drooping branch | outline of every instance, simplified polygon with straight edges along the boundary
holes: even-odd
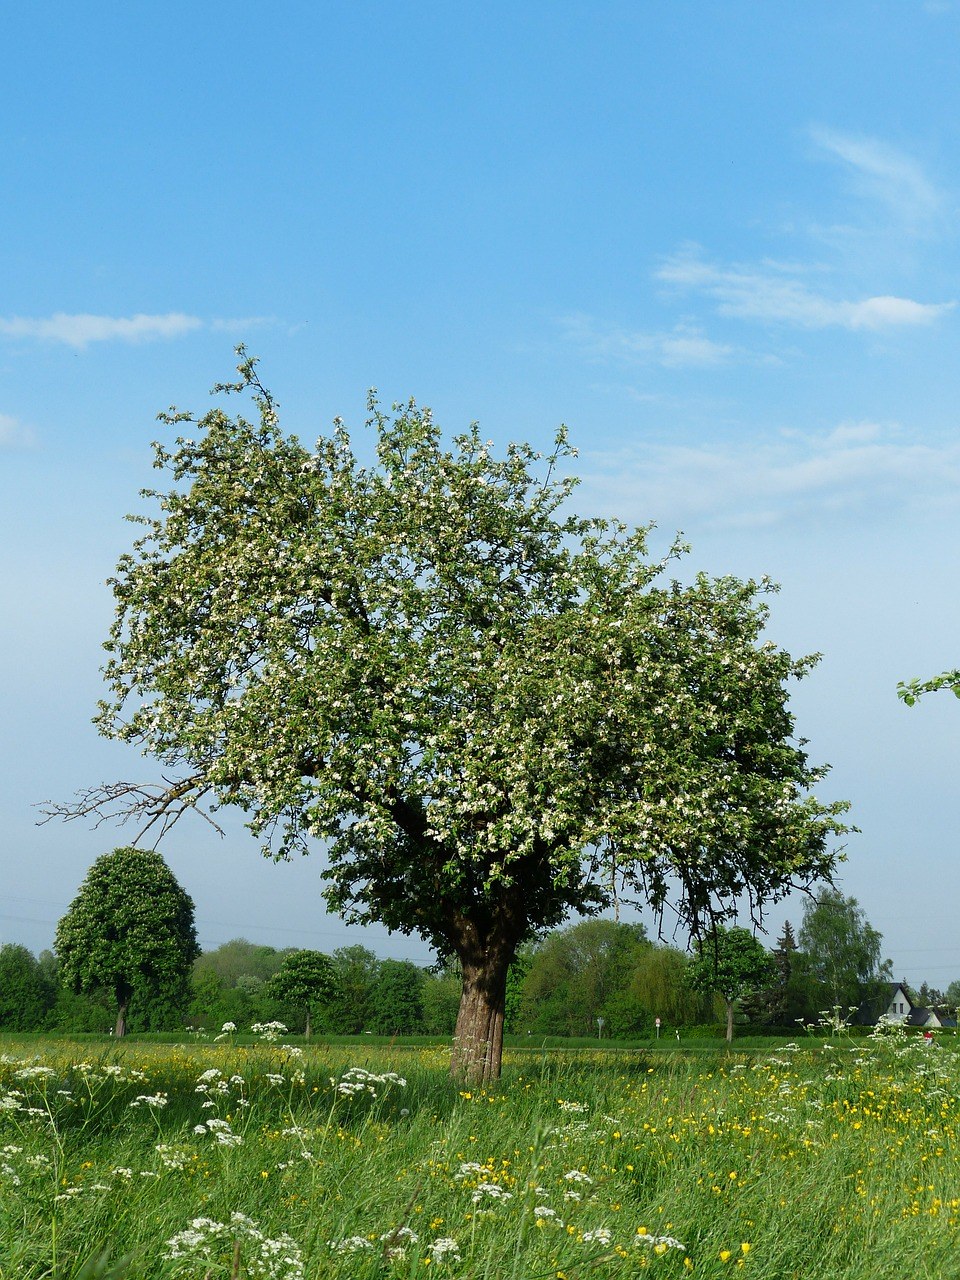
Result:
[[[43,816],[37,825],[42,825],[52,819],[67,821],[90,819],[95,830],[108,821],[123,825],[133,821],[142,823],[134,839],[135,845],[153,828],[158,827],[155,843],[159,843],[162,838],[187,811],[196,812],[222,836],[226,833],[208,811],[199,803],[211,788],[203,783],[203,775],[197,774],[177,781],[166,779],[161,783],[139,783],[124,781],[100,784],[77,793],[74,802],[46,801],[37,806]]]

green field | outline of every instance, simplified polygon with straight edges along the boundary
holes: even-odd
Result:
[[[333,1045],[105,1043],[6,1038],[0,1049],[0,1280],[187,1277],[196,1279],[457,1276],[472,1280],[741,1274],[765,1280],[960,1276],[959,1057],[945,1044],[895,1038],[724,1050],[663,1045],[659,1050],[509,1048],[499,1085],[474,1091],[449,1080],[446,1046],[358,1043]]]

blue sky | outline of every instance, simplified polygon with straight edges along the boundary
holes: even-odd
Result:
[[[943,986],[960,975],[960,892],[955,781],[960,705],[943,694],[908,711],[896,701],[896,681],[960,663],[956,582],[959,483],[960,89],[956,75],[960,6],[946,0],[800,5],[612,2],[304,4],[19,6],[6,17],[5,91],[0,109],[0,688],[5,764],[0,774],[0,939],[43,948],[94,857],[123,841],[123,831],[36,824],[35,803],[110,777],[150,777],[150,766],[97,737],[91,724],[112,600],[104,583],[133,533],[122,519],[148,484],[156,413],[173,403],[203,411],[209,386],[230,376],[237,341],[259,354],[288,428],[311,440],[338,414],[359,429],[368,386],[388,401],[416,396],[452,431],[475,419],[499,445],[518,437],[546,445],[562,420],[580,449],[580,509],[656,524],[663,544],[679,529],[694,546],[687,567],[777,579],[769,634],[795,653],[822,651],[823,664],[793,695],[799,731],[833,768],[824,795],[851,799],[857,826],[840,881],[882,933],[897,976]],[[361,939],[380,953],[429,958],[419,942],[348,930],[321,910],[318,858],[283,867],[264,862],[238,823],[222,843],[200,824],[175,830],[163,851],[196,902],[200,939],[210,947],[233,936],[326,949]],[[795,901],[771,915],[773,929],[802,913]]]

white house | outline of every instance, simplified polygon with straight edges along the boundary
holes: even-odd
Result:
[[[913,1004],[906,989],[902,983],[892,983],[888,1003],[885,1013],[888,1021],[902,1023],[909,1026],[934,1029],[946,1026],[953,1027],[957,1025],[955,1020],[924,1007]]]

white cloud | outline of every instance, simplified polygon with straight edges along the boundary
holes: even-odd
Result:
[[[35,442],[34,434],[31,429],[12,416],[0,413],[0,449],[31,447]]]
[[[81,350],[93,342],[116,341],[135,343],[179,337],[203,327],[203,321],[196,317],[180,313],[157,315],[138,314],[130,317],[114,317],[82,313],[70,314],[60,312],[48,318],[0,317],[0,335],[15,338],[25,338],[62,343]]]
[[[881,141],[867,136],[850,134],[815,125],[809,132],[813,141],[830,159],[843,165],[859,194],[880,201],[904,221],[916,223],[930,218],[941,210],[943,202],[941,194],[929,180],[915,160]]]
[[[767,321],[779,321],[805,328],[840,327],[853,330],[925,325],[934,322],[955,306],[954,302],[928,303],[887,295],[871,297],[855,301],[834,299],[809,287],[796,266],[764,263],[757,267],[720,267],[705,261],[694,248],[688,248],[668,258],[655,274],[658,279],[681,289],[703,293],[716,302],[718,312],[723,315]]]
[[[216,332],[226,332],[230,333],[245,332],[251,329],[264,327],[276,323],[276,318],[267,316],[248,316],[250,317],[224,318],[218,318],[210,321],[210,328]]]
[[[714,367],[730,362],[737,354],[734,347],[711,340],[696,328],[680,325],[669,331],[659,332],[637,331],[597,324],[591,317],[579,313],[563,317],[560,321],[565,337],[580,348],[589,358],[633,365],[653,362],[669,368]]]
[[[904,510],[928,508],[932,504],[955,505],[960,498],[960,442],[928,442],[895,425],[848,421],[825,433],[780,432],[777,436],[698,445],[643,444],[608,455],[583,453],[583,485],[603,510],[641,523],[652,518],[668,529],[695,522],[720,528],[783,524],[818,518],[897,518]]]

